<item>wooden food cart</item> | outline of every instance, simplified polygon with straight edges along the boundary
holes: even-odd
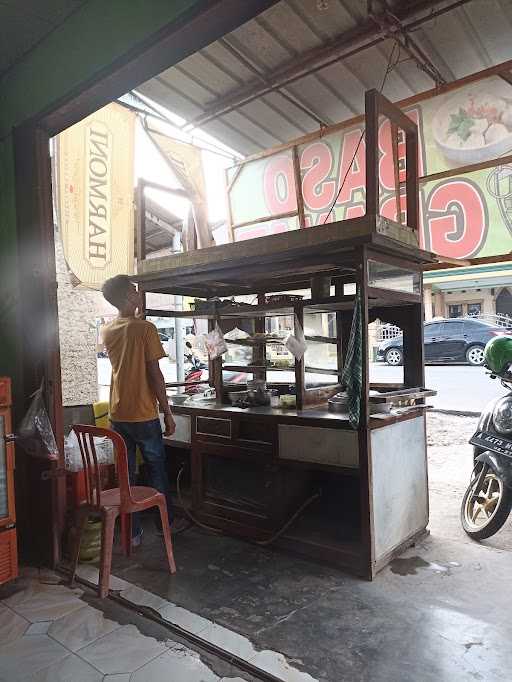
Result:
[[[209,362],[209,382],[216,390],[216,401],[191,401],[173,408],[178,430],[166,445],[175,449],[172,459],[186,464],[186,499],[192,514],[203,524],[265,544],[288,548],[318,560],[332,562],[368,579],[425,531],[428,521],[428,495],[425,418],[425,398],[432,393],[424,389],[422,267],[434,257],[418,248],[417,134],[415,125],[374,90],[366,97],[366,140],[367,194],[365,216],[305,230],[301,230],[165,257],[138,261],[138,280],[141,291],[199,298],[205,302],[193,311],[146,309],[146,316],[205,318],[211,331],[217,324],[225,331],[236,326],[249,330],[249,336],[239,343],[253,348],[252,362],[235,366],[226,364],[221,357]],[[378,216],[377,129],[380,115],[385,115],[405,133],[407,148],[407,226]],[[403,330],[403,383],[370,384],[368,324],[377,319],[397,325]],[[264,346],[273,340],[266,336],[268,318],[286,316],[306,331],[307,354],[295,362],[292,370],[270,366]],[[358,331],[362,364],[360,421],[354,429],[347,414],[329,411],[327,400],[342,389],[340,382],[350,336]],[[243,371],[251,378],[266,378],[269,386],[284,394],[294,390],[297,405],[292,409],[268,406],[235,407],[227,396],[233,388],[225,379],[232,371]],[[307,335],[309,317],[329,314],[329,335]],[[319,344],[334,347],[335,365],[320,368],[315,361]],[[268,299],[268,295],[301,290],[303,299]],[[360,320],[359,331],[351,326],[356,306]],[[286,383],[276,380],[280,372],[288,372]],[[243,302],[228,300],[244,296]]]

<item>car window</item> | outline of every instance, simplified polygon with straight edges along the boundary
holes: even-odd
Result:
[[[463,334],[464,322],[462,321],[453,321],[443,323],[442,328],[442,334],[446,336],[457,336]]]
[[[434,336],[440,333],[441,327],[441,323],[433,323],[425,326],[425,330],[424,332],[425,336]]]
[[[465,331],[469,331],[478,332],[487,331],[493,326],[482,322],[474,321],[464,321],[464,327]]]

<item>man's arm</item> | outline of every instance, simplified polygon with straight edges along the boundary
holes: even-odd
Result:
[[[165,381],[157,360],[147,361],[146,365],[149,383],[156,395],[160,407],[164,415],[165,432],[164,433],[165,436],[171,436],[175,431],[176,427],[169,405],[166,393]]]

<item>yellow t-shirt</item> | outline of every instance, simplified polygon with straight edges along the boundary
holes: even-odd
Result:
[[[166,355],[161,344],[156,327],[149,321],[131,317],[118,317],[103,330],[103,339],[112,367],[112,373],[110,391],[110,417],[112,421],[139,422],[152,420],[158,418],[157,400],[156,395],[149,384],[146,362],[162,359]]]

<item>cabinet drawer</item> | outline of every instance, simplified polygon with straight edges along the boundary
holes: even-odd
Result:
[[[211,417],[199,416],[196,419],[196,434],[199,436],[207,436],[209,435],[227,439],[231,439],[232,435],[232,427],[230,419],[215,418]]]
[[[238,425],[238,431],[236,438],[241,444],[271,446],[275,443],[275,437],[276,433],[275,426],[266,422],[249,419],[241,419]]]
[[[359,464],[358,439],[358,432],[338,429],[309,427],[286,425],[279,425],[279,458],[284,459],[353,468],[358,468]]]

